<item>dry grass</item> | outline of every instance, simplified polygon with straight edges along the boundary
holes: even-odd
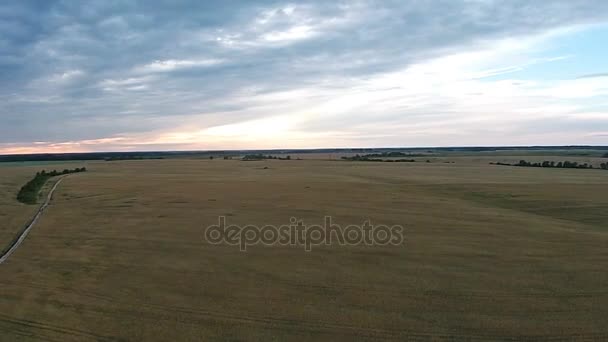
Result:
[[[0,270],[0,340],[214,340],[404,340],[501,340],[520,337],[534,338],[607,339],[608,295],[608,231],[608,197],[608,172],[597,170],[567,170],[501,167],[462,158],[455,164],[431,163],[363,163],[313,160],[248,162],[216,160],[167,160],[88,163],[89,173],[68,176],[61,185],[50,208],[22,246]],[[203,239],[204,227],[216,222],[218,215],[227,215],[231,224],[284,224],[294,215],[308,223],[320,223],[324,215],[332,215],[339,224],[359,223],[368,218],[377,223],[405,225],[407,240],[401,247],[318,247],[308,254],[299,247],[252,247],[244,254],[235,247],[206,244]],[[20,175],[16,169],[0,168],[5,191],[29,177]],[[2,212],[14,204],[2,197]]]
[[[48,170],[55,168],[61,170],[72,164],[51,163],[53,164],[29,163],[0,163],[0,252],[4,250],[26,224],[33,216],[38,208],[38,205],[28,205],[21,203],[16,200],[17,194],[22,186],[34,177],[35,173],[45,168]],[[47,185],[41,190],[40,195],[42,196],[49,190],[54,181],[49,181]]]

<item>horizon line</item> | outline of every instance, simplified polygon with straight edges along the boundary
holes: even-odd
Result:
[[[377,150],[414,149],[418,150],[423,149],[454,149],[461,148],[465,149],[482,148],[488,149],[495,148],[505,149],[514,148],[520,149],[523,148],[578,148],[591,148],[608,149],[608,145],[578,145],[573,145],[464,145],[442,146],[413,146],[383,147],[334,147],[312,148],[288,148],[252,149],[213,149],[207,150],[203,149],[197,150],[142,150],[120,151],[93,151],[71,152],[50,152],[28,153],[16,153],[0,154],[0,157],[11,156],[26,156],[49,155],[59,155],[116,154],[139,153],[193,153],[248,152],[271,151],[282,151],[305,152],[320,151],[343,150]]]

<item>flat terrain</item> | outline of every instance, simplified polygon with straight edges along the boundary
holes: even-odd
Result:
[[[608,340],[608,171],[594,170],[524,168],[487,165],[489,161],[520,160],[516,157],[481,157],[434,159],[429,163],[387,163],[308,160],[243,162],[236,160],[157,160],[85,163],[89,172],[67,176],[56,192],[53,202],[25,242],[0,269],[0,341],[47,341],[298,340],[468,340]],[[358,224],[369,218],[373,223],[405,226],[406,240],[402,246],[323,246],[306,253],[302,247],[254,246],[242,253],[236,246],[206,244],[203,229],[216,222],[221,214],[232,224],[288,224],[290,216],[302,219],[308,224],[319,223],[330,214],[339,225]],[[36,208],[19,204],[13,199],[19,189],[42,165],[0,167],[0,242],[6,242]]]
[[[72,164],[67,163],[49,163],[28,162],[24,163],[0,163],[0,252],[4,251],[19,232],[34,215],[38,208],[37,206],[27,205],[20,203],[16,200],[19,189],[26,183],[34,177],[35,173],[44,169],[48,170],[57,169],[62,170]],[[41,197],[48,191],[53,184],[54,180],[50,180],[41,191]]]

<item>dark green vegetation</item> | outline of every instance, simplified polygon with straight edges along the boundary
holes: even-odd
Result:
[[[242,160],[247,161],[254,161],[271,159],[280,160],[291,160],[291,156],[287,155],[286,157],[279,157],[271,155],[255,154],[248,154],[243,157]]]
[[[342,160],[353,161],[358,161],[379,162],[415,162],[415,160],[413,159],[388,159],[374,158],[374,156],[380,156],[377,154],[362,155],[356,154],[355,156],[349,157],[345,156],[341,157]]]
[[[171,158],[207,158],[211,155],[222,157],[229,156],[281,154],[282,155],[331,153],[340,154],[349,154],[353,153],[366,154],[371,158],[383,157],[414,157],[426,155],[461,155],[484,154],[519,155],[559,155],[608,157],[608,146],[507,146],[505,147],[431,147],[409,148],[350,148],[328,149],[316,149],[252,150],[210,151],[164,151],[142,152],[111,152],[77,153],[38,154],[18,155],[0,155],[0,162],[47,161],[107,160],[125,160]]]
[[[85,172],[87,168],[83,167],[81,168],[69,169],[65,169],[61,172],[54,170],[48,173],[44,170],[37,173],[35,177],[23,186],[20,190],[17,196],[17,200],[23,203],[28,204],[36,204],[39,192],[42,187],[46,182],[49,179],[56,176],[70,174],[72,173]]]
[[[160,156],[151,156],[131,155],[120,155],[116,156],[108,157],[104,158],[105,161],[113,161],[130,160],[134,160],[155,159],[164,159],[164,157]]]
[[[535,162],[529,162],[525,160],[520,160],[518,163],[514,164],[499,162],[489,164],[494,165],[512,166],[523,167],[534,167],[557,168],[562,168],[585,169],[594,169],[593,165],[586,163],[581,163],[568,161],[560,162],[551,161]],[[601,169],[608,169],[608,164],[602,163],[600,166]]]
[[[0,162],[14,162],[37,161],[71,161],[94,160],[120,160],[143,159],[156,159],[160,157],[167,157],[175,154],[177,152],[105,152],[103,153],[68,153],[46,154],[9,155],[0,155]],[[185,154],[187,152],[178,152],[181,154]]]
[[[390,152],[374,153],[365,155],[365,157],[372,158],[385,158],[404,157],[419,157],[428,156],[428,154],[414,153],[407,153],[399,151],[392,151]]]

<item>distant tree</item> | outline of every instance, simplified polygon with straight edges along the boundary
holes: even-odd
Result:
[[[577,162],[566,161],[562,162],[547,161],[531,163],[524,160],[520,160],[517,164],[512,164],[497,162],[492,162],[489,164],[498,165],[505,165],[531,167],[543,167],[543,168],[547,167],[551,168],[555,167],[558,168],[565,168],[588,169],[594,169],[593,164],[587,163],[578,164]],[[604,163],[600,164],[600,169],[608,169],[608,163]]]

